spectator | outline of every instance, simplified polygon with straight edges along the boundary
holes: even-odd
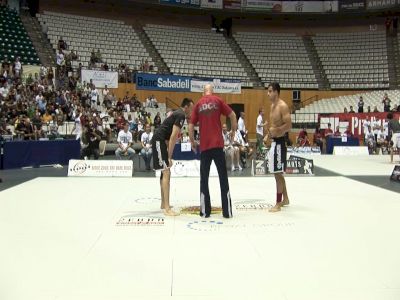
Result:
[[[319,125],[317,125],[315,131],[313,140],[314,144],[320,148],[321,154],[323,151],[323,135]]]
[[[17,57],[13,66],[14,76],[16,78],[20,78],[22,74],[22,65],[20,61],[20,59],[21,58]]]
[[[246,147],[246,144],[242,136],[241,132],[237,129],[235,133],[234,138],[232,144],[235,149],[233,150],[235,151],[239,150],[239,159],[242,164],[243,167],[246,167],[246,155],[248,152],[248,147]],[[235,169],[232,168],[232,171],[242,170],[239,163],[238,165],[235,165]]]
[[[227,131],[227,127],[226,124],[223,124],[222,129],[222,133],[224,141],[224,148],[225,156],[227,163],[227,167],[228,171],[229,169],[233,171],[237,170],[241,170],[240,163],[240,152],[239,147],[234,147],[231,138],[231,133]]]
[[[327,128],[324,130],[324,134],[325,138],[329,138],[329,137],[333,136],[333,132],[331,128],[331,123],[328,123],[328,128]]]
[[[45,23],[47,22],[43,22],[42,27],[42,31],[43,35],[47,38],[48,28],[47,24]]]
[[[97,63],[101,63],[103,62],[102,59],[102,55],[100,51],[100,49],[98,49],[95,55],[95,58]]]
[[[376,144],[374,135],[371,129],[371,126],[367,126],[367,128],[365,132],[364,133],[364,142],[365,144],[368,148],[369,154],[371,154],[375,152]]]
[[[350,109],[349,113],[355,113],[354,108],[353,110],[353,106],[350,106]]]
[[[351,137],[353,137],[353,134],[350,128],[350,127],[349,125],[344,133],[344,136]]]
[[[367,113],[371,113],[371,107],[369,106],[367,106]]]
[[[382,102],[384,106],[384,112],[390,112],[391,100],[388,96],[386,92],[382,101]]]
[[[374,113],[379,112],[379,109],[378,111],[377,106],[374,106],[374,110],[373,111]]]
[[[265,123],[263,119],[264,113],[264,109],[262,108],[259,109],[259,114],[257,118],[256,127],[256,132],[257,142],[256,151],[257,155],[261,154],[262,153],[264,134],[264,128],[268,123],[266,120]]]
[[[60,68],[64,66],[65,66],[65,59],[62,49],[58,49],[60,50],[58,51],[56,59],[57,67]]]
[[[348,111],[346,107],[344,107],[344,111],[342,112],[347,113],[348,113]]]
[[[58,48],[61,52],[62,51],[67,49],[67,45],[66,43],[60,35],[60,38],[58,42]]]
[[[300,147],[310,146],[310,142],[308,138],[308,134],[305,127],[299,133],[297,140],[297,146]]]
[[[153,136],[153,132],[151,132],[151,128],[150,124],[146,124],[145,131],[141,136],[141,145],[142,143],[141,156],[142,156],[145,163],[146,169],[147,171],[151,170],[150,165],[151,160],[152,156],[152,152],[151,141]]]
[[[99,95],[98,91],[95,86],[96,85],[92,85],[90,94],[91,104],[91,108],[93,109],[97,109],[97,106],[100,105],[99,100]]]
[[[364,103],[363,98],[364,97],[360,96],[358,104],[358,113],[363,113],[364,111]]]
[[[95,124],[92,121],[84,127],[82,135],[82,143],[86,146],[82,148],[81,159],[86,158],[90,159],[90,158],[93,154],[94,160],[98,160],[100,153],[99,146],[101,138],[101,132],[95,128]]]
[[[153,124],[155,129],[156,129],[161,125],[161,121],[160,112],[157,112],[156,116],[154,117]]]
[[[389,17],[387,17],[385,21],[386,33],[387,34],[389,34],[390,33],[391,21]]]
[[[34,130],[29,118],[24,118],[26,119],[22,119],[15,128],[15,132],[18,134],[21,139],[26,140],[33,140],[35,139],[35,135]]]
[[[133,160],[134,153],[135,153],[133,149],[131,148],[133,139],[131,134],[128,129],[129,129],[129,124],[126,122],[123,127],[123,131],[122,129],[118,134],[118,136],[117,141],[119,146],[115,152],[117,159],[122,159],[122,155],[128,156],[128,160]]]
[[[334,133],[334,137],[340,137],[342,135],[340,131],[339,126],[338,127],[337,125],[336,130]]]
[[[247,135],[248,131],[246,130],[244,118],[245,118],[245,114],[244,112],[240,112],[240,116],[238,120],[238,128],[242,135],[244,141],[247,143]]]

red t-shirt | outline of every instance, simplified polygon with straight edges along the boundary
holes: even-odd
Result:
[[[221,115],[229,116],[232,110],[220,97],[213,95],[208,95],[202,97],[195,106],[192,111],[190,123],[195,125],[199,122],[200,140],[200,151],[203,151],[215,148],[223,148],[224,144],[222,134],[222,128],[220,119]]]

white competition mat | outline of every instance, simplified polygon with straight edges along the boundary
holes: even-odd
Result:
[[[164,218],[159,209],[159,180],[155,178],[38,178],[0,193],[0,231],[1,241],[0,270],[0,300],[13,300],[164,299],[270,299],[285,300],[400,299],[400,198],[399,194],[341,177],[291,177],[286,179],[291,205],[278,213],[272,214],[266,211],[275,201],[275,178],[229,178],[235,218],[227,220],[219,214],[205,220],[196,215],[184,214],[175,218]],[[177,210],[199,204],[199,178],[171,178],[171,202]],[[213,206],[220,206],[218,178],[210,178],[210,189]]]

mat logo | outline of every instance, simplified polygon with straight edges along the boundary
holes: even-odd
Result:
[[[74,164],[70,170],[72,172],[76,174],[81,174],[85,173],[86,170],[90,169],[90,166],[85,163],[80,161],[81,162],[77,162],[75,165]]]
[[[235,201],[234,205],[236,209],[237,210],[246,211],[263,210],[267,210],[273,207],[274,206],[270,203],[265,202],[265,200],[259,199],[249,199],[247,200]]]
[[[211,220],[209,221],[203,220],[201,221],[196,221],[190,222],[187,224],[187,228],[191,230],[208,232],[213,231],[218,231],[223,224],[223,222],[221,221],[215,221]]]
[[[161,198],[153,197],[145,197],[141,198],[135,199],[132,201],[139,204],[146,204],[155,203],[159,203],[161,202]]]
[[[190,222],[185,226],[189,229],[201,232],[246,232],[261,231],[263,232],[267,230],[270,231],[275,231],[288,228],[295,226],[295,222],[288,222],[266,223],[234,223],[226,224],[221,221],[207,220],[200,221],[196,221]]]
[[[137,216],[131,215],[133,216],[126,216],[122,217],[117,221],[116,225],[119,226],[141,226],[139,227],[146,226],[152,226],[150,227],[159,226],[164,226],[165,224],[165,219],[164,217],[152,216]]]

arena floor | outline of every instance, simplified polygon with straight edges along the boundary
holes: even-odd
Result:
[[[36,299],[45,300],[83,299],[271,299],[284,300],[307,299],[400,300],[400,184],[388,180],[394,165],[384,156],[356,157],[314,156],[316,175],[308,177],[287,177],[287,183],[291,205],[278,213],[268,213],[268,208],[275,202],[275,183],[273,177],[230,176],[234,218],[228,220],[217,214],[206,220],[186,212],[175,218],[164,218],[159,209],[159,180],[144,172],[132,178],[69,178],[64,176],[65,169],[36,171],[28,170],[3,171],[3,188],[0,194],[0,234],[1,238],[0,273],[0,300]],[[173,178],[171,182],[171,200],[176,209],[183,209],[198,205],[199,178]],[[220,206],[218,178],[210,178],[212,204]],[[24,172],[28,172],[33,179],[20,183]]]

